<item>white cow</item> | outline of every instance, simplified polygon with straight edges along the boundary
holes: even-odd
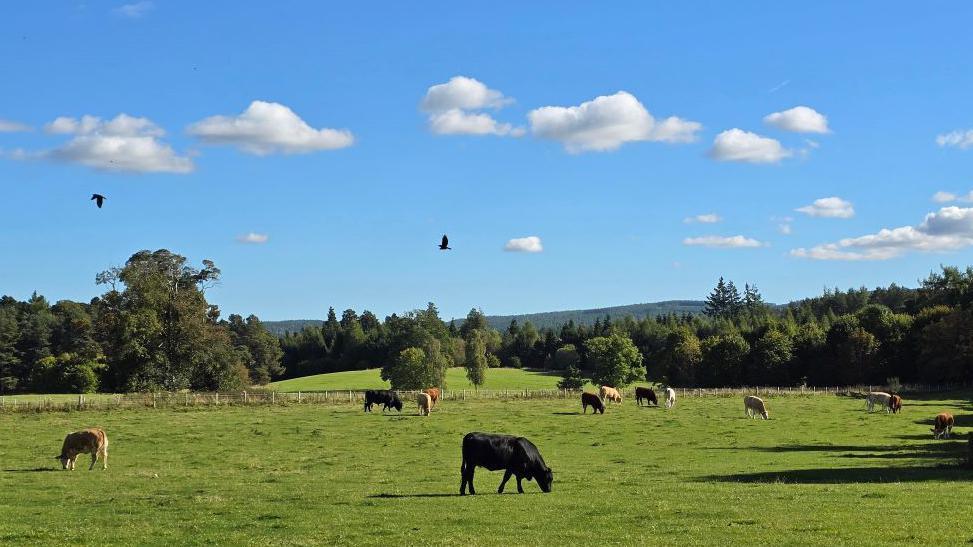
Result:
[[[667,409],[673,407],[676,401],[676,395],[674,389],[668,386],[665,390],[665,397],[666,401],[665,405]]]
[[[870,392],[866,397],[866,407],[868,412],[872,412],[876,404],[880,404],[885,408],[887,413],[890,411],[889,402],[891,395],[884,392]]]
[[[428,416],[433,403],[431,396],[427,393],[421,392],[417,394],[416,399],[420,416]]]
[[[765,419],[769,419],[769,415],[766,409],[764,401],[758,397],[749,395],[744,398],[746,416],[754,418],[759,414]]]

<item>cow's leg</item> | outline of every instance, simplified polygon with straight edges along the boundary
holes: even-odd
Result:
[[[103,466],[103,470],[107,470],[108,464],[108,458],[107,447],[106,447],[102,449],[101,455]]]
[[[97,460],[99,452],[97,451],[96,451],[91,454],[91,463],[89,467],[89,471],[93,470],[93,468]]]
[[[510,478],[512,473],[509,469],[506,470],[498,489],[498,494],[502,494],[504,490],[505,485]],[[518,479],[518,485],[519,483],[519,477]]]
[[[522,476],[519,475],[516,477],[517,481],[517,485],[518,493],[523,495],[524,491],[522,487]]]

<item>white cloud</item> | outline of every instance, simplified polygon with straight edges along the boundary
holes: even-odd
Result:
[[[757,240],[740,235],[732,236],[718,236],[712,235],[684,239],[683,244],[689,246],[700,246],[716,248],[753,248],[766,246],[765,244]]]
[[[794,153],[790,150],[783,148],[779,141],[735,128],[721,132],[716,137],[709,153],[710,157],[720,161],[736,161],[752,163],[776,163]]]
[[[938,135],[936,139],[937,144],[941,147],[956,147],[961,149],[965,149],[973,146],[973,129],[969,129],[965,130],[956,130],[949,133]]]
[[[430,114],[429,119],[430,130],[434,133],[439,134],[499,135],[523,136],[524,128],[515,128],[506,123],[499,123],[489,115],[484,113],[470,113],[457,109],[453,109],[442,112]]]
[[[937,203],[960,202],[973,202],[973,191],[963,195],[958,195],[952,192],[938,191],[932,196],[932,200]]]
[[[834,243],[822,244],[809,249],[801,248],[790,251],[791,256],[821,260],[885,260],[900,256],[910,251],[934,252],[948,251],[973,246],[973,208],[964,208],[949,206],[928,214],[918,226],[906,226],[890,229],[883,229],[876,233],[853,238],[847,238]]]
[[[764,117],[763,121],[767,124],[786,131],[805,133],[814,133],[825,134],[830,132],[828,126],[827,117],[807,106],[798,106],[784,111],[772,113]]]
[[[543,251],[542,240],[536,236],[529,236],[527,237],[510,239],[504,246],[504,250],[510,252],[539,253]]]
[[[689,223],[717,223],[723,220],[720,216],[714,213],[710,213],[708,214],[701,214],[688,217],[684,218],[683,222],[688,224]]]
[[[813,217],[836,218],[852,218],[855,213],[852,203],[837,197],[828,197],[815,200],[812,204],[795,209],[797,211]]]
[[[315,129],[310,126],[289,108],[281,104],[256,100],[239,116],[211,116],[189,126],[187,130],[190,134],[199,138],[205,143],[217,145],[232,145],[250,154],[265,155],[276,153],[293,154],[344,148],[350,146],[355,142],[351,131],[326,128]]]
[[[422,110],[430,113],[443,112],[456,109],[465,110],[476,110],[488,108],[498,109],[514,101],[512,99],[504,97],[500,91],[491,89],[476,79],[463,76],[455,76],[446,83],[434,85],[428,88],[427,92],[420,105]]]
[[[266,243],[269,239],[269,235],[251,232],[244,235],[238,236],[237,239],[238,242],[250,244],[261,244]]]
[[[154,2],[147,0],[143,0],[138,2],[123,5],[115,9],[114,11],[119,14],[131,18],[140,18],[150,11],[154,8]]]
[[[187,173],[195,169],[190,157],[180,156],[168,145],[158,139],[166,133],[147,118],[134,117],[123,113],[106,122],[97,117],[85,115],[80,119],[60,117],[45,126],[45,130],[50,133],[74,135],[72,139],[61,147],[48,151],[34,154],[35,156],[76,163],[96,169],[110,171]]]
[[[530,111],[527,116],[534,136],[560,141],[569,152],[600,151],[615,150],[626,142],[647,141],[657,141],[673,143],[695,142],[697,132],[702,128],[701,124],[676,117],[670,117],[658,122],[634,96],[624,91],[620,91],[612,95],[599,97],[572,107],[546,106]]]
[[[430,86],[420,105],[420,109],[428,113],[429,128],[433,133],[443,135],[451,134],[513,136],[518,137],[524,134],[525,130],[507,123],[500,123],[489,114],[475,111],[489,108],[499,109],[513,102],[499,91],[491,89],[478,80],[463,76],[455,76],[446,83]]]
[[[31,127],[25,124],[8,120],[0,119],[0,133],[15,132],[25,132],[33,130]]]
[[[792,235],[792,228],[791,224],[787,223],[780,223],[777,227],[779,233],[783,235]]]

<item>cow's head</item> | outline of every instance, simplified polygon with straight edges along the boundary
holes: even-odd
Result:
[[[937,439],[941,437],[945,431],[945,428],[941,429],[935,427],[930,430],[934,433],[934,438]]]
[[[391,405],[393,407],[398,411],[401,412],[403,405],[402,400],[397,397],[395,397],[392,402]]]
[[[769,419],[769,414],[767,410],[763,410],[761,413],[764,419]]]
[[[542,491],[546,493],[550,493],[552,489],[553,475],[551,468],[546,468],[535,476],[536,480]]]
[[[54,460],[55,459],[59,460],[62,466],[62,469],[68,469],[68,467],[70,460],[70,456],[67,455],[63,453],[61,455],[55,456]]]

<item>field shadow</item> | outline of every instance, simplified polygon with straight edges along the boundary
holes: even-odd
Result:
[[[869,446],[851,445],[780,445],[782,446],[762,447],[707,447],[706,450],[749,450],[773,453],[808,452],[870,452],[893,451],[901,450],[901,447],[890,445],[873,445]]]
[[[973,427],[973,414],[963,414],[959,415],[954,415],[954,428],[969,428]],[[934,416],[928,416],[918,420],[913,420],[915,424],[930,426],[930,427],[934,424],[935,418]]]
[[[580,415],[579,413],[575,412],[554,412],[551,414],[556,415]]]
[[[699,480],[707,482],[826,484],[910,482],[935,481],[966,481],[973,480],[973,471],[957,465],[940,465],[942,466],[910,467],[869,467],[804,469],[703,476]]]
[[[49,467],[42,468],[38,467],[39,468],[21,469],[4,469],[3,472],[8,473],[27,473],[46,472],[50,472],[57,471],[57,468]]]

